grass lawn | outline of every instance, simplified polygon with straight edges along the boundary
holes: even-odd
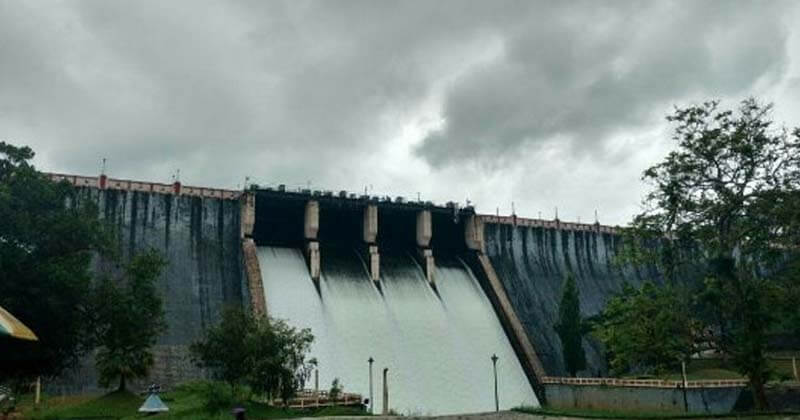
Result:
[[[41,407],[34,411],[29,395],[19,403],[23,418],[48,420],[53,419],[139,419],[145,417],[137,412],[146,397],[126,392],[115,392],[103,396],[60,397],[44,398]],[[230,407],[214,410],[207,408],[206,385],[202,383],[181,385],[172,391],[161,394],[162,401],[170,408],[169,412],[156,415],[157,419],[231,420]],[[332,407],[315,410],[286,410],[255,402],[248,402],[241,405],[247,410],[247,419],[264,419],[291,418],[313,416],[356,415],[367,415],[363,410],[346,407]]]
[[[688,380],[730,379],[745,379],[742,375],[735,371],[730,367],[725,365],[721,359],[693,359],[687,366],[687,374]],[[769,359],[768,363],[772,373],[770,380],[780,382],[793,380],[792,360],[788,359]],[[680,372],[676,372],[659,377],[658,379],[679,380],[683,379]]]

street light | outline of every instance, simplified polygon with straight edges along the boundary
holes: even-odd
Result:
[[[314,366],[314,387],[316,392],[320,391],[319,390],[318,360],[316,358],[312,358],[309,362]]]
[[[496,411],[499,411],[498,387],[497,378],[497,373],[496,364],[499,358],[494,353],[491,358],[492,364],[493,362],[494,384],[494,389],[495,405]]]
[[[374,414],[373,409],[373,372],[372,368],[374,360],[371,356],[368,360],[369,366],[369,404],[370,414]]]

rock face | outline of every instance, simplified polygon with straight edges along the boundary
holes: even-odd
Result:
[[[662,278],[654,267],[637,267],[617,264],[616,259],[621,238],[612,233],[593,231],[583,231],[534,226],[516,226],[509,224],[485,223],[485,236],[487,253],[548,375],[561,376],[566,374],[561,348],[561,344],[554,327],[558,317],[558,309],[567,272],[573,272],[580,293],[581,313],[585,317],[597,314],[612,295],[620,291],[625,282],[637,288],[647,279],[660,284]],[[599,343],[589,337],[583,340],[587,358],[587,375],[606,374],[607,366]]]
[[[96,201],[100,211],[100,217],[114,227],[118,237],[118,250],[124,262],[141,250],[154,248],[161,252],[168,263],[157,285],[164,304],[167,329],[154,348],[155,362],[151,377],[146,381],[169,385],[203,375],[188,359],[188,346],[203,335],[205,329],[217,322],[221,310],[226,304],[248,306],[249,295],[243,271],[240,220],[240,200],[176,195],[140,191],[106,190],[85,187],[77,189],[78,199]],[[93,367],[93,358],[89,357],[80,369],[53,384],[50,391],[83,392],[97,390],[96,377]],[[111,263],[97,259],[95,270],[114,269]]]

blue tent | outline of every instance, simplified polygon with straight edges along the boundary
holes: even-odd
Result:
[[[154,413],[165,412],[169,410],[169,409],[155,393],[151,393],[147,398],[143,404],[138,411],[141,413]]]

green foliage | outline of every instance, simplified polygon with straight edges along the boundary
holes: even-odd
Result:
[[[331,387],[329,391],[329,398],[334,401],[334,402],[338,400],[342,393],[343,389],[343,387],[338,377],[332,381]]]
[[[211,381],[207,383],[205,387],[201,391],[205,399],[204,409],[213,412],[227,410],[239,403],[239,399],[243,397],[241,388],[236,391],[226,384],[222,382]],[[243,400],[247,399],[245,394]]]
[[[283,321],[269,318],[257,318],[237,307],[229,307],[224,310],[220,324],[209,329],[204,340],[195,343],[190,347],[196,362],[199,366],[210,369],[217,378],[226,382],[234,392],[239,385],[246,384],[256,393],[278,396],[286,400],[292,397],[297,389],[302,387],[311,370],[310,361],[305,360],[313,339],[309,329],[298,329],[291,327]]]
[[[233,399],[227,384],[215,382],[194,382],[178,386],[160,396],[169,408],[168,412],[159,414],[156,418],[163,419],[208,420],[231,420],[231,404],[236,404],[246,409],[247,418],[268,419],[337,416],[362,416],[367,414],[364,410],[352,407],[330,407],[319,409],[296,410],[269,406],[265,403],[250,401],[237,401]],[[21,408],[22,418],[41,419],[113,418],[130,420],[143,418],[137,410],[144,401],[144,397],[125,392],[114,392],[103,396],[72,396],[44,397],[42,406],[37,410],[33,410],[32,396],[26,396],[25,402]],[[218,396],[211,395],[210,388],[219,391]],[[218,400],[213,403],[209,398]]]
[[[4,349],[0,357],[0,376],[53,376],[74,365],[91,346],[92,331],[91,314],[91,280],[90,263],[93,252],[104,249],[108,239],[97,216],[97,207],[92,203],[75,199],[75,189],[65,183],[54,183],[34,168],[29,161],[35,156],[31,149],[0,142],[0,304],[31,328],[39,338],[39,342],[0,342]]]
[[[232,307],[227,307],[223,311],[220,323],[207,330],[204,340],[192,344],[190,349],[197,364],[202,367],[210,369],[216,378],[229,384],[232,390],[246,378],[250,371],[250,351],[247,345],[247,337],[253,334],[256,327],[254,318],[238,308]]]
[[[119,380],[119,390],[124,392],[127,379],[145,377],[154,361],[151,349],[158,337],[166,328],[164,317],[163,304],[154,285],[167,263],[157,251],[151,249],[135,256],[125,267],[121,276],[108,275],[100,280],[96,290],[95,320],[98,348],[96,358],[100,385],[107,387],[112,381]]]
[[[642,249],[646,243],[659,242],[655,255],[670,282],[678,280],[679,268],[689,263],[706,263],[708,278],[693,308],[703,323],[704,343],[731,357],[735,366],[749,378],[759,407],[766,408],[766,401],[763,386],[768,373],[765,361],[766,334],[778,326],[777,312],[788,307],[785,297],[796,290],[798,279],[795,262],[800,235],[800,222],[797,210],[800,199],[800,129],[775,128],[769,118],[771,105],[763,106],[753,99],[747,99],[736,111],[720,110],[716,101],[675,110],[667,119],[675,125],[674,136],[677,146],[662,162],[646,170],[642,178],[653,187],[645,199],[645,211],[633,220],[629,244]],[[684,252],[699,245],[703,252]],[[797,308],[794,304],[789,316],[797,316]]]
[[[561,341],[563,357],[567,371],[571,376],[575,376],[577,372],[586,368],[586,359],[585,352],[582,345],[582,338],[584,334],[584,328],[580,312],[580,303],[579,292],[576,285],[574,275],[570,272],[566,277],[564,289],[559,309],[559,318],[555,328]]]
[[[672,286],[660,287],[648,282],[638,290],[626,285],[618,296],[612,297],[600,315],[596,318],[593,331],[596,337],[605,345],[611,370],[617,375],[632,371],[661,375],[680,366],[681,361],[686,360],[692,351],[694,342],[693,331],[693,322],[689,317],[689,312],[683,292]]]
[[[246,380],[251,387],[253,391],[270,395],[278,395],[285,401],[295,396],[295,391],[303,387],[312,369],[312,360],[306,360],[313,338],[310,329],[297,329],[288,325],[284,320],[268,318],[255,319],[256,327],[245,343],[250,355],[249,361],[251,368]]]

